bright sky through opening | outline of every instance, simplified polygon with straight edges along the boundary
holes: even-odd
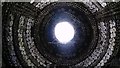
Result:
[[[55,31],[54,29],[55,33],[55,36],[60,43],[65,44],[66,44],[72,40],[74,36],[75,31],[72,25],[68,22],[62,22],[58,23],[55,27]]]

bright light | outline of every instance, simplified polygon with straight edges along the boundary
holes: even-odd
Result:
[[[58,23],[55,27],[55,36],[60,43],[65,44],[72,40],[74,36],[75,31],[74,30],[73,26],[68,22],[62,22]]]

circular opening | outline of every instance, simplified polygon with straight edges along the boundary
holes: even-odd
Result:
[[[55,27],[55,29],[54,33],[55,31],[55,36],[60,43],[65,44],[69,42],[73,39],[75,31],[72,25],[68,22],[62,22],[58,23]]]

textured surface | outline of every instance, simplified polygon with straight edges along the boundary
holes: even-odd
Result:
[[[55,68],[64,67],[69,68],[82,67],[86,67],[93,66],[97,68],[99,66],[119,66],[120,64],[120,12],[120,2],[111,3],[87,2],[82,3],[80,2],[77,3],[73,2],[61,2],[63,3],[56,2],[52,3],[48,2],[44,2],[22,3],[11,2],[9,3],[1,3],[3,4],[2,9],[2,40],[3,38],[2,45],[3,45],[2,49],[2,53],[3,67],[10,66],[18,66],[22,68],[22,67],[31,66],[37,68],[38,65],[41,68],[50,68],[57,67]],[[53,33],[53,29],[56,23],[57,22],[62,20],[63,21],[69,21],[73,23],[71,23],[75,28],[76,32],[75,37],[72,41],[71,43],[65,45],[71,45],[69,46],[58,46],[63,44],[58,43],[54,37]]]

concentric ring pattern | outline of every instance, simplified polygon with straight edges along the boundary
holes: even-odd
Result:
[[[110,61],[117,56],[119,56],[120,50],[119,51],[120,45],[120,8],[120,2],[110,3],[103,3],[95,2],[97,3],[91,2],[87,3],[83,2],[48,2],[44,3],[38,2],[32,3],[23,3],[11,2],[9,3],[2,3],[2,35],[3,33],[2,38],[3,39],[2,44],[3,44],[2,48],[3,48],[2,52],[3,58],[2,56],[3,62],[3,66],[18,66],[22,68],[26,67],[27,66],[31,66],[37,68],[37,67],[44,68],[55,68],[53,67],[60,68],[58,67],[64,68],[87,67],[92,66],[96,67],[101,66],[106,66],[110,65]],[[57,23],[62,21],[66,21],[73,25],[73,26],[75,30],[75,35],[71,42],[67,44],[62,44],[57,41],[54,34],[54,28]]]

